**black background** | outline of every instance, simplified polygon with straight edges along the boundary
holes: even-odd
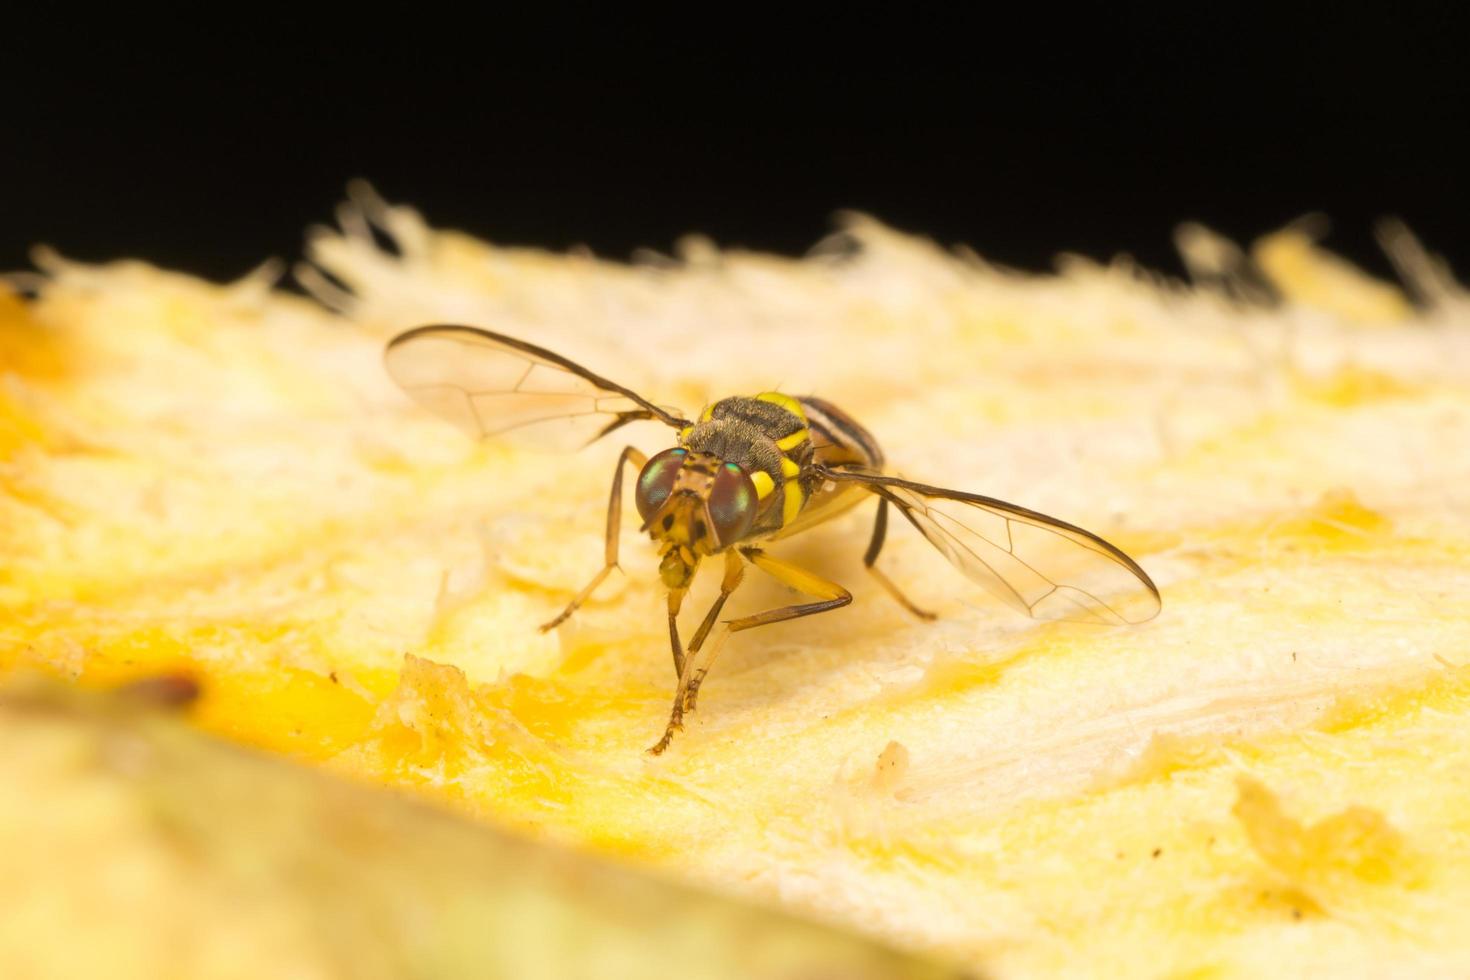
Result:
[[[868,17],[853,7],[811,8],[799,25],[791,14],[722,7],[656,17],[561,8],[535,27],[499,21],[495,7],[479,9],[479,20],[427,26],[403,10],[321,28],[258,10],[251,24],[28,25],[16,31],[7,70],[6,144],[0,154],[0,271],[28,267],[28,246],[41,241],[86,261],[132,255],[222,280],[240,275],[268,256],[298,257],[305,227],[329,219],[349,177],[367,177],[388,199],[417,205],[434,224],[457,227],[501,243],[588,247],[620,259],[641,245],[667,251],[679,234],[699,230],[726,244],[798,254],[824,235],[837,208],[855,208],[1012,266],[1046,269],[1063,249],[1105,259],[1121,251],[1176,273],[1171,229],[1190,218],[1245,240],[1314,210],[1333,218],[1328,245],[1387,275],[1371,233],[1375,218],[1396,214],[1470,278],[1470,195],[1460,137],[1470,113],[1467,18],[1450,4],[1371,15],[1327,4],[1254,12],[1241,8],[1110,9],[1083,16],[1059,6],[958,21]]]

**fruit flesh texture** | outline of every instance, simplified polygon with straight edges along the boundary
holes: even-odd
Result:
[[[11,379],[0,393],[0,593],[4,660],[96,686],[183,668],[205,683],[193,719],[208,732],[446,803],[477,819],[588,848],[956,956],[1001,977],[1087,966],[1096,972],[1445,971],[1470,961],[1458,913],[1470,898],[1470,866],[1454,843],[1470,830],[1470,753],[1460,736],[1470,711],[1470,526],[1470,383],[1470,323],[1449,306],[1429,325],[1379,302],[1368,324],[1341,315],[1354,279],[1334,280],[1334,309],[1313,304],[1310,289],[1280,310],[1238,310],[1209,295],[1166,295],[1124,271],[1074,263],[1054,279],[1001,276],[870,224],[857,229],[864,250],[847,266],[745,255],[665,273],[497,248],[403,225],[410,256],[395,259],[361,239],[322,240],[316,256],[355,292],[344,324],[306,300],[271,294],[255,281],[222,288],[134,265],[61,268],[38,303],[4,302],[0,339]],[[382,375],[377,353],[396,329],[449,318],[470,319],[563,352],[661,402],[695,407],[731,391],[814,391],[860,416],[903,475],[1010,499],[1097,531],[1137,557],[1164,589],[1164,614],[1138,630],[1031,624],[992,604],[896,523],[882,565],[939,623],[916,623],[861,575],[868,507],[784,544],[781,552],[855,591],[849,610],[732,638],[702,691],[699,712],[668,756],[652,763],[641,752],[660,728],[672,687],[656,568],[628,518],[620,577],[554,635],[535,631],[596,568],[615,444],[560,458],[477,444],[408,406]],[[733,614],[789,601],[753,579]],[[653,425],[633,437],[652,452],[669,444]]]

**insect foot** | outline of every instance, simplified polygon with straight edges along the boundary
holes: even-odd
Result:
[[[683,711],[681,702],[677,698],[664,734],[658,742],[646,751],[650,754],[656,756],[661,755],[670,745],[675,732],[684,730],[682,721]]]
[[[670,746],[675,730],[682,730],[682,724],[678,725],[671,724],[666,730],[664,734],[660,740],[652,746],[646,750],[649,755],[659,756]]]
[[[704,677],[704,672],[700,671],[690,680],[683,697],[682,705],[683,713],[693,713],[696,707],[698,693]]]

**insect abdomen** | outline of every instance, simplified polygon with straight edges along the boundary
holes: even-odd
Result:
[[[849,415],[831,403],[822,399],[808,396],[800,399],[814,446],[816,461],[827,466],[858,465],[874,471],[881,471],[884,461],[883,453],[873,436]]]

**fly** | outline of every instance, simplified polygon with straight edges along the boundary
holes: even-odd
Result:
[[[892,506],[962,573],[1011,608],[1032,618],[1118,625],[1143,623],[1162,608],[1158,589],[1140,566],[1121,550],[1081,527],[996,499],[885,475],[883,454],[874,438],[848,414],[824,399],[769,392],[717,400],[691,420],[552,352],[504,335],[466,326],[432,325],[410,330],[389,342],[384,360],[390,376],[417,403],[478,438],[521,439],[537,446],[580,447],[638,420],[656,420],[678,433],[675,446],[650,457],[630,444],[619,457],[610,492],[603,567],[560,613],[540,628],[549,631],[573,615],[617,566],[625,466],[638,469],[633,502],[660,554],[659,574],[667,593],[668,626],[677,685],[666,732],[649,751],[660,755],[692,711],[718,645],[705,647],[727,600],[751,564],[812,600],[723,621],[730,633],[838,609],[853,601],[848,589],[768,553],[762,545],[808,529],[874,496],[879,503],[863,564],[893,598],[920,619],[935,618],[910,600],[877,566]],[[724,562],[720,592],[685,648],[676,618],[702,560],[716,556]]]

